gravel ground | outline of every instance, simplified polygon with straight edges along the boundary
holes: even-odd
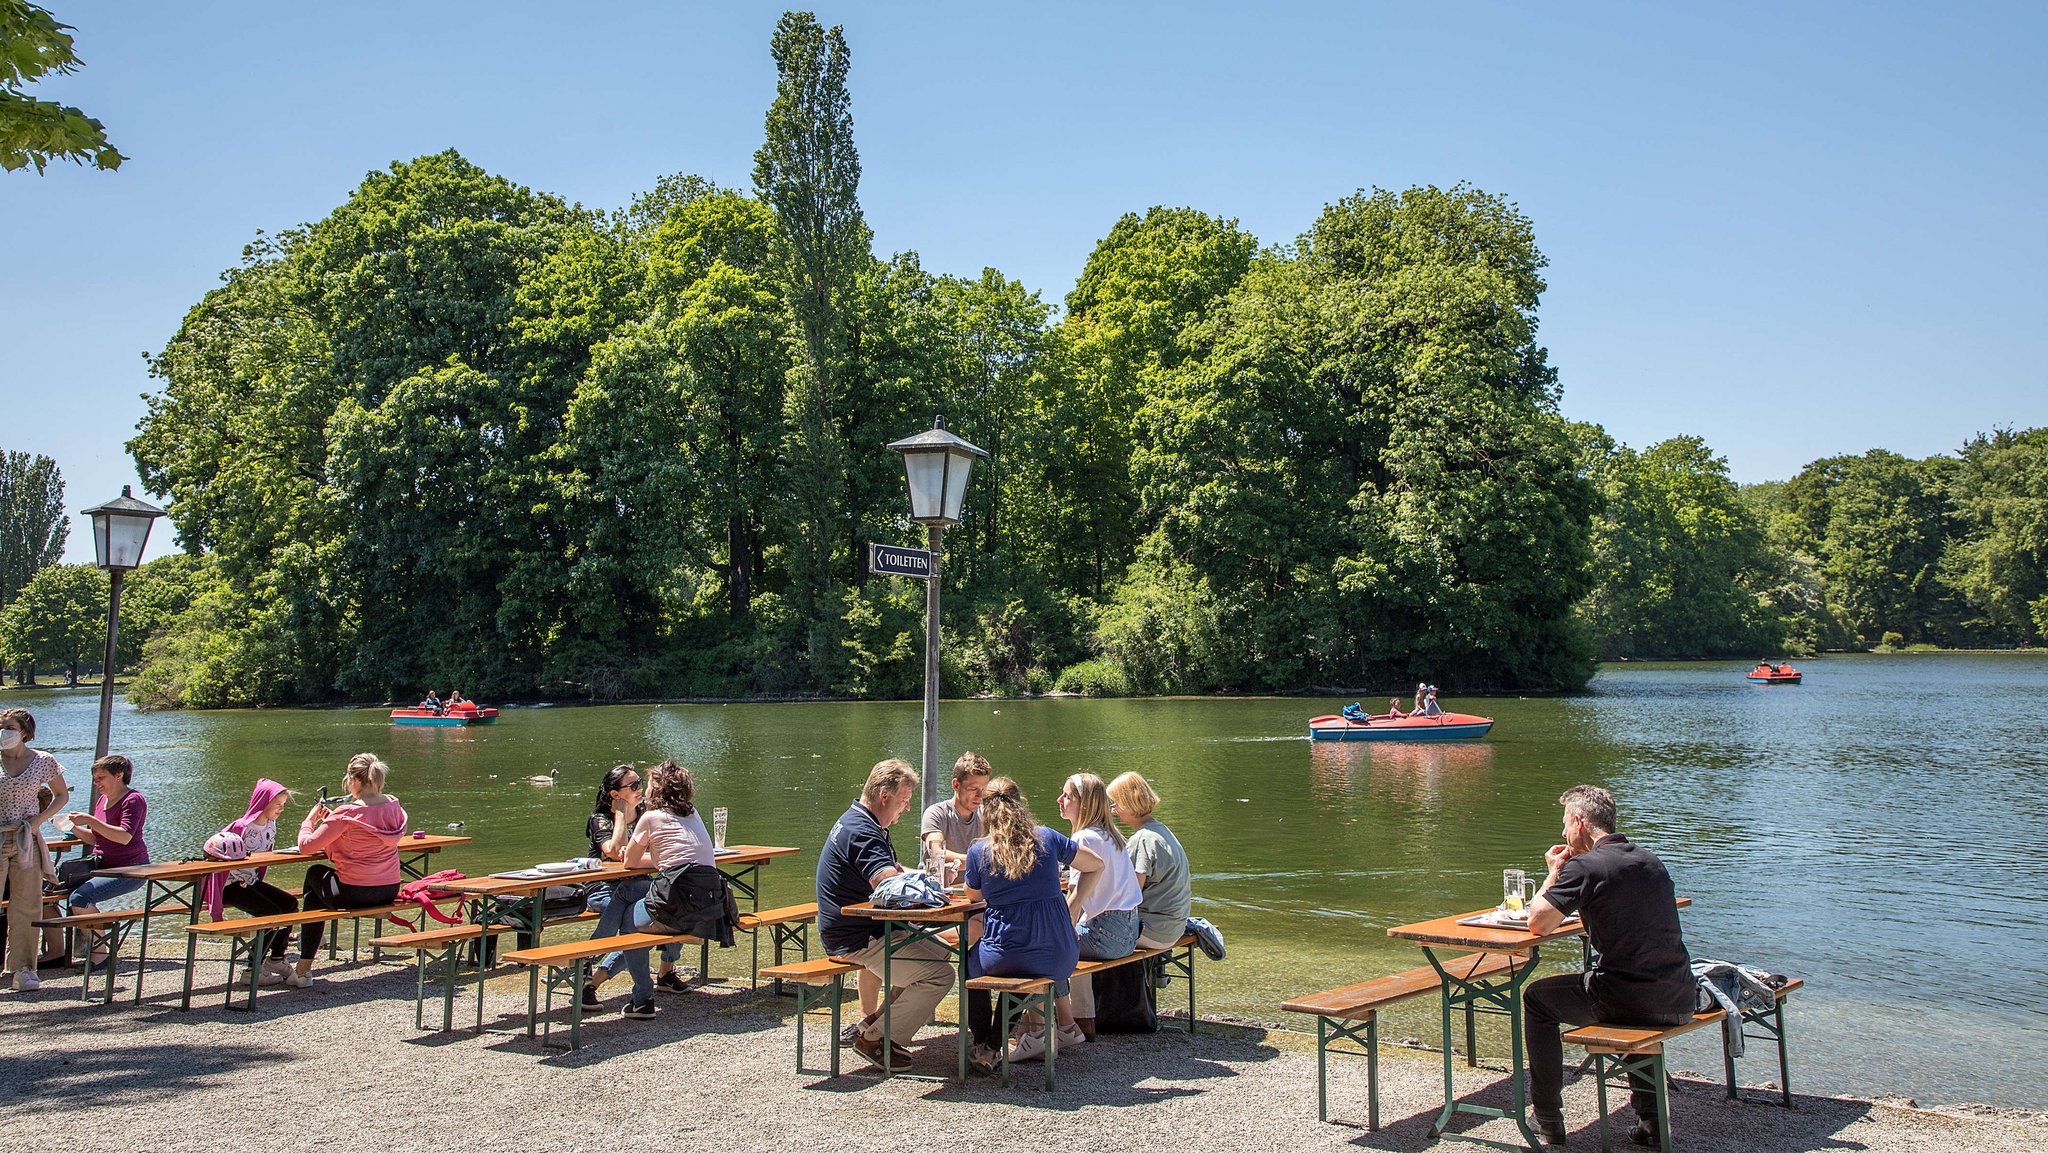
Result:
[[[1314,1041],[1292,1032],[1205,1022],[1202,1033],[1105,1038],[1062,1056],[1057,1091],[1043,1092],[1041,1069],[1029,1064],[1009,1090],[981,1077],[964,1086],[907,1080],[884,1082],[848,1050],[839,1079],[794,1072],[790,1000],[715,985],[660,998],[661,1014],[650,1022],[620,1019],[624,981],[609,986],[608,1011],[587,1019],[580,1052],[543,1049],[523,1036],[420,1032],[412,1028],[412,969],[394,964],[328,965],[311,989],[266,989],[253,1015],[221,1009],[218,964],[202,965],[203,987],[191,1013],[176,1009],[177,964],[153,957],[146,1002],[132,1004],[132,967],[123,969],[113,1007],[79,1003],[77,972],[48,974],[41,993],[0,993],[0,1132],[13,1150],[445,1149],[543,1151],[649,1146],[784,1151],[822,1142],[849,1149],[1042,1150],[1220,1149],[1423,1149],[1441,1090],[1441,1063],[1434,1053],[1382,1048],[1382,1130],[1366,1131],[1362,1061],[1332,1061],[1334,1124],[1316,1122]],[[1973,1108],[1918,1110],[1908,1101],[1799,1096],[1793,1111],[1768,1104],[1761,1089],[1729,1103],[1707,1079],[1689,1075],[1673,1106],[1680,1151],[1964,1149],[2030,1151],[2048,1148],[2048,1115]],[[510,1027],[523,1020],[525,982],[516,976],[491,982],[486,1021]],[[1597,1149],[1592,1085],[1567,1088],[1571,1147]],[[1496,1105],[1506,1101],[1501,1069],[1459,1067],[1460,1088]],[[917,1044],[917,1071],[952,1069],[951,1034],[928,1029]],[[1471,1131],[1506,1139],[1513,1128],[1492,1121]],[[822,1064],[823,1016],[806,1037]]]

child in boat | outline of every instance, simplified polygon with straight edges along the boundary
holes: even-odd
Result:
[[[1389,705],[1388,715],[1390,719],[1398,719],[1407,717],[1409,714],[1400,708],[1398,697],[1390,698]]]

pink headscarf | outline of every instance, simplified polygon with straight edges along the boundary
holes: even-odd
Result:
[[[248,826],[258,820],[266,809],[282,794],[289,792],[285,786],[268,778],[261,778],[254,786],[248,807],[243,816],[224,827],[207,845],[210,854],[216,839],[232,838],[238,841]],[[221,921],[224,911],[224,891],[228,881],[228,873],[221,872],[208,875],[203,887],[202,896],[212,920]],[[260,880],[265,870],[259,867],[257,874]]]

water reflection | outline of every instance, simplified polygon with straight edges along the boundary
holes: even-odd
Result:
[[[1342,807],[1346,799],[1362,790],[1374,804],[1395,804],[1412,809],[1439,809],[1447,785],[1467,790],[1481,787],[1494,762],[1494,747],[1484,742],[1351,742],[1310,741],[1312,792],[1323,809]]]

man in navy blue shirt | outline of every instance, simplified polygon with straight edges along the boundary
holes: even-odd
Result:
[[[1561,1026],[1601,1023],[1649,1026],[1678,1024],[1692,1019],[1696,987],[1681,934],[1673,883],[1657,857],[1616,832],[1615,802],[1605,789],[1580,784],[1562,794],[1564,843],[1547,851],[1548,877],[1530,907],[1530,932],[1548,934],[1572,914],[1580,914],[1596,959],[1584,974],[1554,976],[1530,983],[1523,995],[1529,1093],[1535,1127],[1548,1144],[1563,1144]],[[1641,1078],[1632,1078],[1632,1102],[1640,1120],[1631,1137],[1638,1144],[1659,1145],[1654,1087]]]
[[[887,831],[913,803],[917,773],[902,760],[888,759],[873,766],[860,796],[838,820],[822,849],[816,878],[819,936],[829,956],[861,965],[880,978],[884,967],[883,925],[874,919],[843,914],[842,906],[867,902],[877,884],[901,872]],[[931,1018],[938,1003],[954,986],[956,972],[947,949],[935,941],[923,940],[897,947],[888,974],[895,984],[885,1005],[892,1035],[882,1038],[882,1011],[862,1019],[853,1048],[867,1060],[881,1065],[885,1043],[895,1050],[889,1058],[892,1067],[909,1059],[908,1043]]]

